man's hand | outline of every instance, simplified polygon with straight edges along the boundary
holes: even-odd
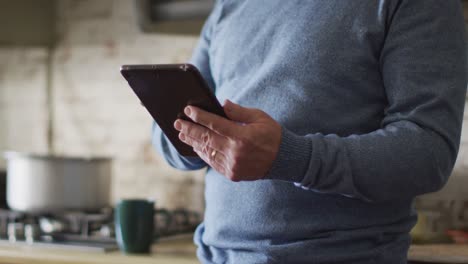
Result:
[[[252,181],[260,179],[266,176],[278,152],[281,139],[281,126],[263,111],[256,109],[246,108],[226,100],[224,107],[225,113],[231,120],[226,119],[193,106],[187,106],[184,111],[186,115],[192,119],[194,123],[179,119],[174,123],[174,127],[179,131],[179,138],[185,143],[193,147],[194,151],[208,164],[217,171],[233,181]]]

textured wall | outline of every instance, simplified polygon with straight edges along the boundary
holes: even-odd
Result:
[[[0,47],[0,153],[6,150],[14,150],[41,153],[47,152],[47,109],[46,105],[47,69],[48,50],[45,48],[33,48],[35,47],[24,48]],[[4,168],[5,164],[4,159],[0,157],[0,168]]]
[[[58,1],[58,41],[53,54],[53,76],[52,80],[54,113],[54,150],[56,154],[74,155],[111,156],[115,158],[114,166],[113,193],[114,200],[124,197],[155,197],[160,206],[171,207],[187,206],[193,209],[203,210],[203,180],[202,171],[197,174],[177,171],[168,167],[161,157],[154,152],[150,140],[150,131],[152,120],[146,110],[140,106],[139,102],[119,73],[119,65],[134,63],[175,63],[187,61],[198,38],[161,35],[147,35],[139,32],[133,14],[132,1],[120,0],[88,1],[67,1]]]

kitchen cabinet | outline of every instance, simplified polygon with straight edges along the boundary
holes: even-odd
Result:
[[[186,1],[178,0],[165,1],[149,0],[134,0],[134,6],[136,11],[138,24],[142,32],[149,33],[179,34],[188,35],[194,35],[198,36],[205,21],[214,5],[214,1],[210,0],[200,0],[196,1],[184,0]]]
[[[54,26],[55,10],[55,0],[44,0],[40,1],[32,0],[17,0],[13,1],[2,1],[0,11],[0,45],[17,46],[49,46],[53,44],[55,30]]]

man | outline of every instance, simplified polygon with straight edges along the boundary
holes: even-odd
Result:
[[[192,59],[224,106],[229,121],[189,105],[185,110],[194,123],[178,120],[174,125],[180,132],[180,139],[194,148],[200,158],[181,157],[158,128],[154,127],[153,142],[171,165],[180,169],[189,170],[207,167],[205,196],[206,208],[204,223],[198,227],[195,238],[199,259],[204,263],[367,263],[390,264],[405,263],[410,240],[409,232],[417,219],[411,204],[415,196],[441,189],[451,172],[458,150],[466,88],[465,32],[460,0],[344,0],[310,1],[288,0],[219,0],[202,31],[201,38]]]

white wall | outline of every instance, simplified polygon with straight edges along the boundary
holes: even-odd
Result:
[[[43,153],[47,152],[47,118],[46,95],[47,83],[46,79],[47,73],[47,67],[48,49],[39,47],[19,48],[0,48],[0,153],[6,150],[11,150],[26,151],[38,153]],[[4,168],[5,164],[4,159],[0,157],[0,168]]]

